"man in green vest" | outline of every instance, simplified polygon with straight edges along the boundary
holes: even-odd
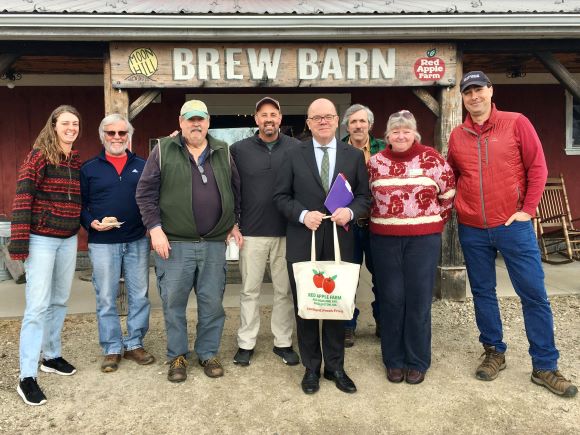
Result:
[[[208,134],[210,118],[205,102],[190,99],[182,106],[179,117],[180,133],[160,140],[149,156],[137,188],[136,197],[144,223],[150,234],[152,247],[155,251],[155,266],[158,287],[162,301],[167,335],[167,354],[169,361],[168,381],[181,382],[186,380],[188,351],[186,308],[191,289],[195,288],[198,305],[198,322],[194,350],[206,375],[213,378],[223,376],[224,370],[217,356],[225,320],[223,305],[226,266],[225,253],[225,241],[233,237],[241,249],[243,240],[237,224],[239,215],[239,175],[230,155],[228,145]]]
[[[385,141],[375,138],[369,133],[372,129],[374,121],[374,116],[372,111],[366,106],[359,104],[354,104],[347,109],[343,117],[342,124],[346,129],[349,134],[341,140],[361,150],[364,154],[367,163],[371,156],[385,149]],[[371,275],[372,283],[372,289],[375,299],[371,304],[376,326],[375,331],[375,336],[380,336],[379,317],[379,304],[377,298],[371,253],[368,225],[369,220],[367,215],[356,220],[353,226],[354,237],[355,241],[354,250],[354,261],[359,264],[362,264],[364,255],[365,264]],[[355,308],[354,317],[350,320],[345,322],[345,347],[352,347],[354,343],[355,332],[359,313],[359,309]]]

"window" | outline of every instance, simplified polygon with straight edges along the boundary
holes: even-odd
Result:
[[[567,155],[580,155],[580,101],[572,96],[569,92],[566,92],[566,146],[565,151]]]

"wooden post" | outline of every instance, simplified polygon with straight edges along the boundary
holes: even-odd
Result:
[[[129,101],[128,92],[125,90],[117,89],[113,88],[112,77],[112,69],[110,55],[110,49],[104,54],[104,91],[105,115],[108,115],[112,113],[118,113],[124,115],[128,120],[129,110]]]
[[[436,279],[436,284],[434,292],[436,297],[455,300],[465,300],[466,294],[466,271],[457,231],[457,223],[454,211],[453,217],[447,224],[442,235],[442,241],[441,256]],[[456,78],[454,87],[442,88],[439,92],[440,115],[436,128],[436,137],[435,144],[438,151],[446,157],[448,150],[448,143],[450,134],[453,128],[460,124],[462,120],[462,101],[459,89],[459,84],[463,74],[463,67],[461,51],[457,48]]]

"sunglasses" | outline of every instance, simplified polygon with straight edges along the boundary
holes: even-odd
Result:
[[[406,110],[400,110],[400,111],[393,113],[389,118],[389,119],[398,118],[410,119],[414,119],[414,117],[412,113],[410,111]]]
[[[111,138],[115,137],[115,135],[119,134],[119,137],[125,137],[128,133],[128,131],[104,131],[104,132],[107,136]]]
[[[207,182],[208,180],[203,167],[204,166],[198,165],[198,169],[201,175],[201,178],[204,185],[208,183]]]

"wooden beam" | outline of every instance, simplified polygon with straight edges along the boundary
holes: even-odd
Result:
[[[576,53],[580,51],[580,40],[576,39],[571,39],[567,40],[559,39],[550,40],[546,39],[518,40],[498,40],[481,39],[477,40],[470,40],[458,42],[463,53],[470,53],[474,52],[485,53],[514,53],[523,52],[532,53],[536,51],[547,51],[561,53]]]
[[[15,53],[4,53],[0,55],[0,75],[1,75],[7,72],[15,61],[19,58],[19,55]]]
[[[445,227],[442,237],[441,257],[436,278],[435,292],[435,297],[454,300],[466,300],[466,271],[457,231],[457,221],[454,211],[453,216]],[[439,97],[440,115],[436,127],[435,146],[442,155],[447,156],[449,137],[453,129],[462,122],[462,100],[458,85],[463,75],[463,62],[461,50],[457,49],[457,63],[455,80],[456,86],[439,89]]]
[[[539,59],[546,68],[576,99],[580,100],[580,86],[564,65],[563,65],[555,58],[551,52],[545,51],[538,51],[533,53]]]
[[[20,41],[0,41],[0,52],[7,53],[18,53],[23,56],[61,56],[74,57],[103,58],[103,54],[108,50],[108,43],[103,42],[87,41]]]
[[[129,120],[131,121],[143,110],[159,95],[161,94],[161,90],[148,90],[142,94],[130,105],[129,110]]]
[[[440,118],[440,109],[439,102],[426,90],[422,88],[413,88],[412,91],[414,94],[416,96],[434,113],[436,117]]]
[[[123,115],[128,118],[129,110],[129,101],[128,92],[125,90],[117,89],[113,88],[110,57],[108,52],[106,52],[104,58],[104,91],[105,115],[108,115],[112,113],[118,113]]]

